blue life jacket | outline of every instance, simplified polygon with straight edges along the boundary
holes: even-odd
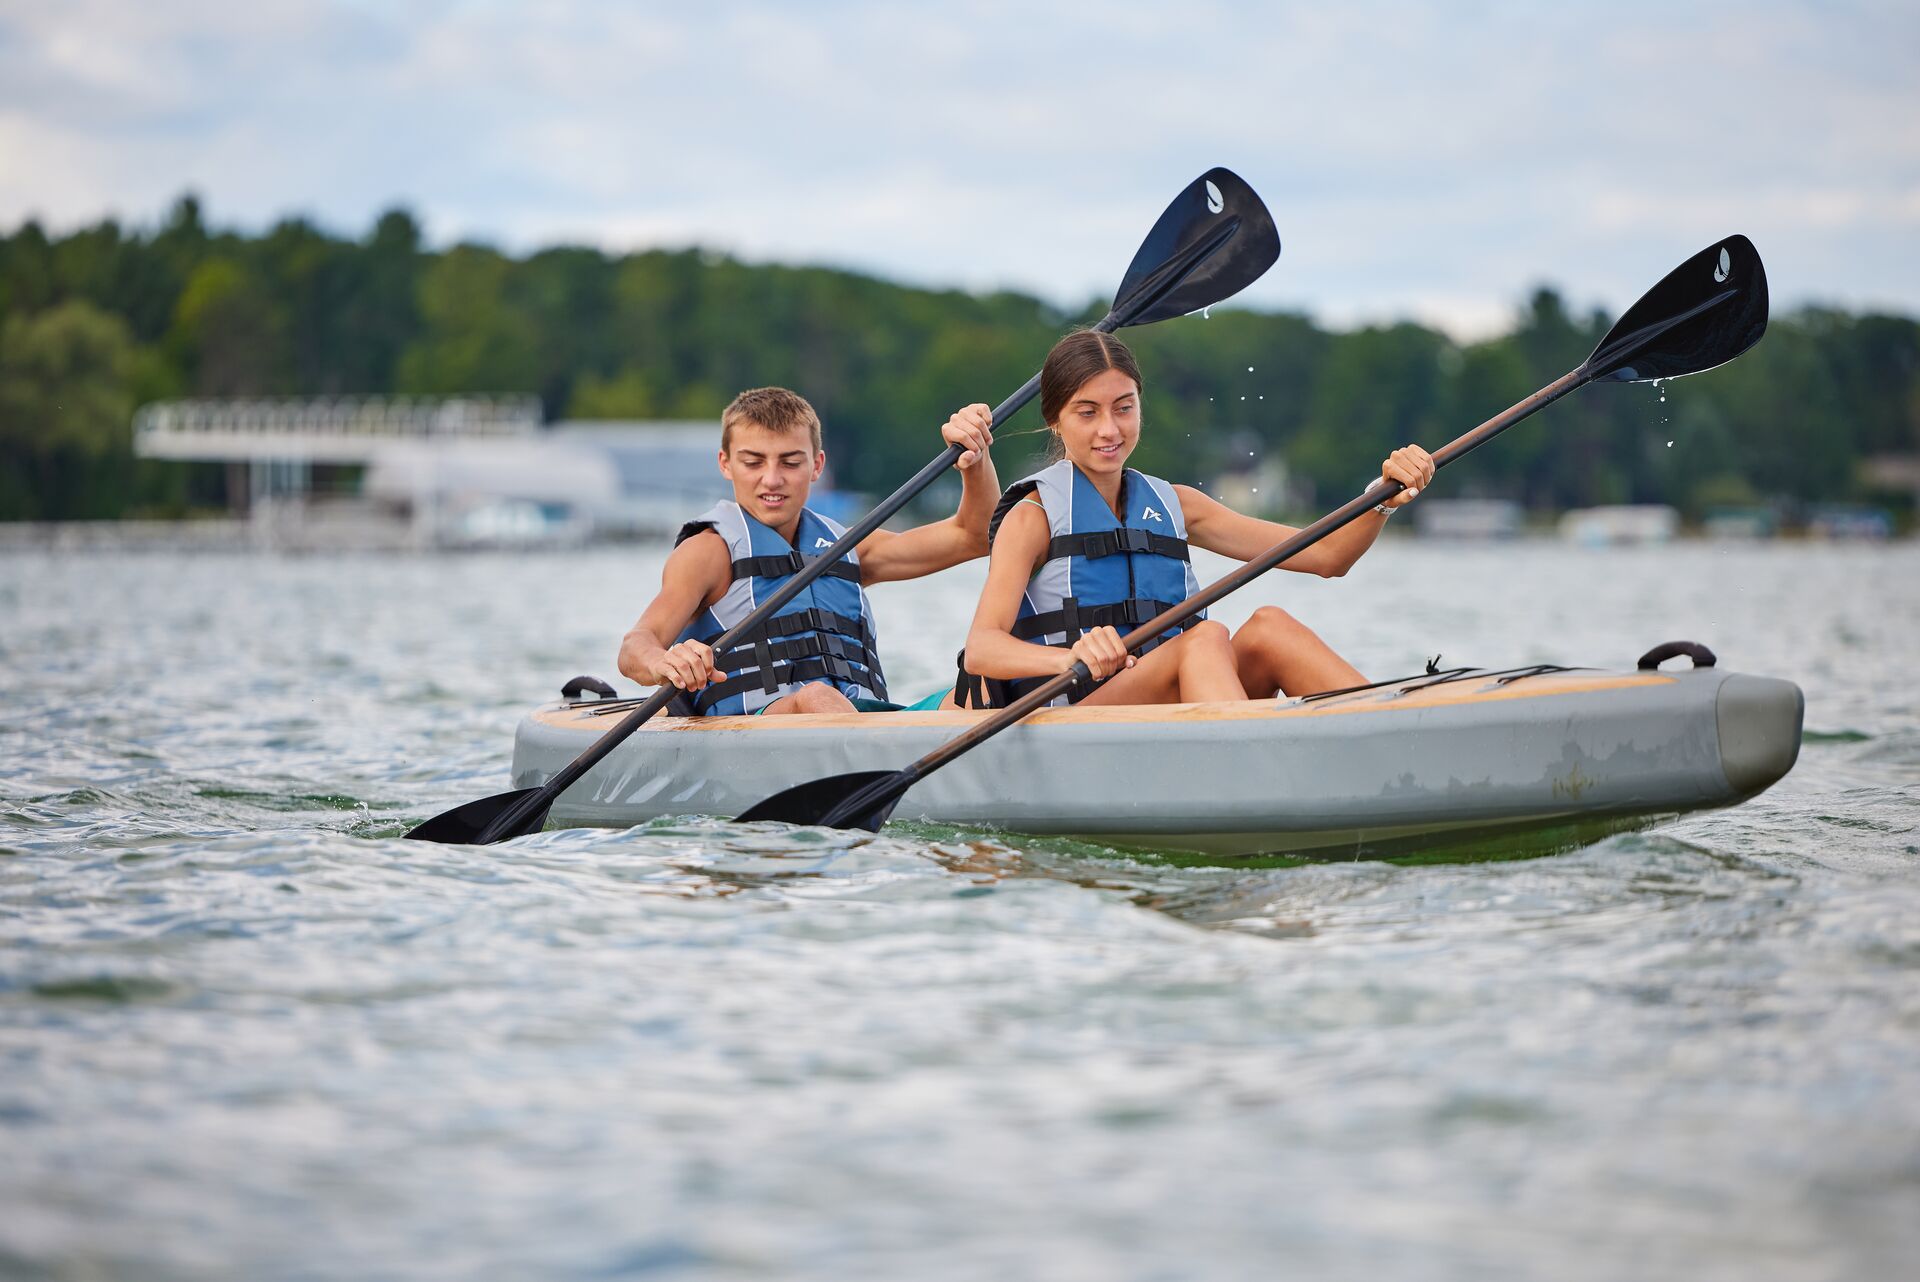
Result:
[[[873,614],[861,583],[858,553],[849,547],[832,566],[750,634],[714,654],[714,666],[723,677],[691,697],[694,710],[702,715],[734,715],[755,712],[804,684],[825,680],[850,698],[886,700],[886,687],[878,660]],[[733,578],[724,596],[697,617],[677,639],[711,643],[779,589],[812,558],[846,532],[840,524],[803,507],[793,544],[730,501],[723,501],[681,529],[675,545],[710,528],[727,542]]]
[[[1051,535],[1047,559],[1029,581],[1011,634],[1019,640],[1069,648],[1085,631],[1111,625],[1123,635],[1199,590],[1191,567],[1182,507],[1171,483],[1128,468],[1124,474],[1121,494],[1124,519],[1118,518],[1092,482],[1068,460],[1062,460],[1006,489],[990,523],[990,539],[1016,504],[1034,494],[1047,515]],[[1006,681],[975,676],[964,668],[964,651],[954,698],[962,706],[1003,707],[1050,678],[1037,677]],[[1184,630],[1185,625],[1170,630],[1135,653],[1144,654]],[[1075,702],[1091,691],[1081,690],[1054,703]]]

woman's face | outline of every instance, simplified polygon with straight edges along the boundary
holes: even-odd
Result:
[[[1140,429],[1140,394],[1132,378],[1117,369],[1107,369],[1078,387],[1054,424],[1068,458],[1091,478],[1120,475],[1137,443]]]

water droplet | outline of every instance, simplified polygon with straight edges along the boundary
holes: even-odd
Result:
[[[1202,308],[1202,313],[1203,319],[1210,319],[1210,304]]]
[[[1251,487],[1251,492],[1256,494],[1260,491],[1257,486],[1255,487]]]
[[[1666,444],[1667,448],[1673,448],[1674,441],[1670,440]]]
[[[1247,399],[1246,395],[1243,394],[1240,398],[1243,401]]]
[[[1248,453],[1248,457],[1255,457],[1255,452],[1250,450]]]
[[[1248,366],[1247,369],[1248,372],[1254,372],[1254,366]]]

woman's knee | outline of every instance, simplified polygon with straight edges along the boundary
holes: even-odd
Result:
[[[1192,638],[1189,644],[1202,648],[1214,648],[1231,643],[1231,635],[1225,625],[1216,620],[1202,620],[1192,625],[1186,632]]]
[[[1225,657],[1230,661],[1233,651],[1232,635],[1224,625],[1214,620],[1203,620],[1193,625],[1182,634],[1185,649],[1188,654],[1208,659]]]
[[[1305,626],[1283,609],[1270,605],[1257,608],[1240,631],[1242,635],[1278,638],[1297,636],[1306,631]]]

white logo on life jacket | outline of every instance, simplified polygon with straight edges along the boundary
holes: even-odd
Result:
[[[1146,520],[1165,520],[1164,516],[1148,505],[1143,511],[1141,519]]]
[[[823,537],[816,537],[816,549],[832,546],[831,540]]]

